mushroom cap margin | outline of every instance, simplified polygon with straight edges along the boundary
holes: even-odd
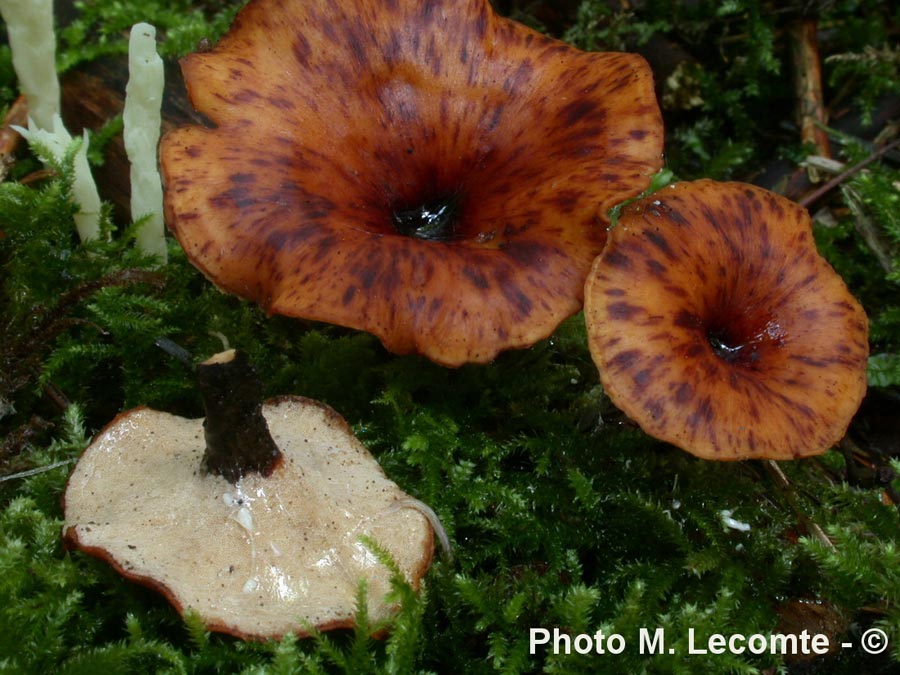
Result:
[[[734,460],[755,458],[790,459],[823,453],[843,436],[866,391],[868,327],[864,311],[843,282],[816,249],[809,213],[791,201],[753,185],[702,180],[671,186],[627,206],[587,279],[585,309],[590,351],[600,371],[601,381],[612,401],[649,434],[705,459]],[[710,339],[731,340],[736,350],[732,363],[717,354]]]
[[[637,54],[586,53],[495,14],[485,0],[456,3],[364,2],[354,4],[355,15],[331,2],[264,3],[258,0],[243,8],[231,32],[212,51],[189,56],[182,62],[192,103],[219,126],[215,129],[187,127],[168,133],[161,143],[161,163],[166,191],[166,221],[194,264],[221,289],[259,303],[269,312],[327,322],[373,332],[392,353],[419,353],[447,367],[491,361],[502,350],[526,347],[545,337],[582,306],[584,277],[605,242],[606,210],[642,191],[662,164],[662,121],[648,64]],[[426,242],[389,233],[386,207],[428,192],[452,192],[463,182],[468,208],[479,212],[463,242]]]

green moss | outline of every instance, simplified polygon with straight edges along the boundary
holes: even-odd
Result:
[[[75,3],[78,10],[76,18],[60,28],[57,61],[60,71],[65,72],[80,64],[108,56],[127,54],[128,44],[128,32],[135,23],[146,22],[156,26],[160,39],[159,52],[164,57],[177,58],[196,49],[201,40],[206,39],[214,42],[227,30],[237,10],[244,3],[194,3],[183,0],[157,0],[138,3],[110,1],[82,0]]]
[[[837,639],[857,640],[862,629],[878,625],[892,637],[892,657],[869,661],[855,648],[817,660],[818,673],[895,667],[900,641],[899,514],[882,500],[881,489],[845,485],[847,459],[839,453],[783,465],[787,487],[760,463],[721,464],[700,461],[645,436],[605,399],[587,348],[582,316],[572,317],[549,340],[486,365],[447,370],[418,358],[389,356],[374,337],[335,327],[266,316],[258,308],[216,291],[171,243],[169,265],[158,270],[133,250],[132,231],[104,216],[112,240],[78,245],[72,221],[70,163],[62,162],[55,177],[27,186],[13,181],[0,184],[0,366],[1,473],[57,465],[49,471],[0,483],[0,672],[345,673],[465,672],[470,673],[725,673],[797,668],[777,655],[687,655],[689,628],[703,641],[714,633],[762,634],[778,629],[789,600],[812,602],[837,616]],[[437,511],[454,543],[453,560],[439,554],[419,594],[396,578],[393,591],[400,607],[386,641],[371,640],[369,618],[360,613],[358,630],[257,645],[206,632],[196,616],[181,618],[159,595],[123,580],[104,563],[61,548],[61,497],[70,465],[92,435],[122,409],[142,404],[196,417],[203,411],[188,369],[154,346],[159,337],[169,337],[200,359],[222,349],[224,340],[249,352],[270,394],[299,393],[328,402],[347,418],[393,480]],[[681,177],[748,175],[772,154],[790,118],[781,17],[757,2],[704,3],[650,2],[628,17],[592,0],[556,20],[557,31],[588,47],[645,45],[661,35],[686,47],[698,64],[694,76],[701,107],[666,111],[671,167]],[[900,384],[900,314],[896,272],[885,269],[858,231],[860,212],[876,227],[895,266],[900,243],[895,168],[882,160],[847,184],[862,211],[841,208],[835,228],[816,227],[820,248],[866,306],[872,321],[872,382],[884,387]],[[79,17],[62,33],[61,68],[124,51],[123,30],[139,19],[157,23],[168,59],[188,51],[200,38],[221,35],[237,6],[95,0],[79,4]],[[837,2],[822,21],[835,31],[833,51],[864,49],[866,33],[898,22],[878,3]],[[542,646],[530,654],[530,629],[623,635],[628,647],[619,655],[554,655]],[[665,629],[666,651],[641,656],[637,648],[640,629]],[[0,96],[11,101],[13,84],[6,50],[0,49]],[[866,156],[867,147],[853,141],[841,149],[850,164]],[[19,179],[38,164],[22,154],[12,176]],[[52,389],[74,403],[62,414],[46,391]],[[831,72],[834,87],[849,86],[850,69]],[[119,130],[114,122],[99,137],[113,139]],[[520,13],[541,8],[513,2]],[[782,154],[802,157],[796,144]]]

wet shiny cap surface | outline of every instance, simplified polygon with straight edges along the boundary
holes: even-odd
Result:
[[[160,147],[167,224],[193,264],[221,289],[256,302],[270,313],[327,322],[371,332],[393,353],[418,353],[446,366],[489,362],[504,350],[527,347],[550,335],[561,321],[582,309],[584,277],[606,241],[607,209],[645,189],[662,164],[663,127],[650,68],[639,54],[584,52],[498,15],[487,0],[358,0],[353,2],[252,0],[241,10],[228,34],[210,51],[187,56],[181,63],[192,105],[215,124],[215,129],[189,125],[166,134]]]
[[[208,628],[246,638],[276,638],[288,633],[305,634],[307,624],[323,630],[352,626],[360,579],[368,584],[369,615],[376,622],[393,612],[383,598],[390,589],[389,572],[360,538],[366,536],[388,550],[412,585],[417,585],[431,562],[434,536],[426,518],[416,509],[403,507],[409,496],[385,476],[377,462],[352,434],[345,421],[327,406],[299,397],[287,397],[264,404],[263,412],[284,459],[268,478],[249,473],[234,484],[199,469],[204,449],[202,419],[190,420],[142,407],[119,415],[88,447],[69,480],[65,496],[65,536],[68,543],[109,562],[125,576],[161,591],[182,613],[189,607],[202,617]]]
[[[810,217],[804,209],[782,197],[751,185],[704,180],[670,186],[626,207],[601,256],[594,263],[585,287],[585,313],[590,349],[608,397],[648,433],[706,459],[788,459],[823,453],[843,436],[865,393],[868,348],[866,315],[845,284],[816,249]]]

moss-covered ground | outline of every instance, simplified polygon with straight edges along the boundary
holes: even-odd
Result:
[[[845,443],[820,457],[782,464],[703,462],[645,435],[604,398],[579,315],[532,349],[503,354],[491,365],[445,369],[413,356],[389,355],[372,336],[330,326],[266,316],[256,307],[215,290],[170,241],[170,263],[159,270],[133,251],[133,228],[106,213],[112,241],[79,246],[73,232],[69,166],[62,161],[50,177],[34,180],[39,164],[23,147],[0,189],[0,561],[0,672],[9,673],[776,673],[888,673],[900,670],[900,462],[900,156],[886,151],[811,204],[820,248],[865,306],[871,322],[870,394]],[[418,594],[398,581],[394,592],[401,607],[385,641],[373,641],[364,615],[359,630],[262,645],[206,632],[194,617],[181,618],[159,595],[124,580],[101,561],[62,549],[60,498],[72,464],[92,435],[121,410],[141,404],[196,417],[203,410],[188,370],[154,345],[166,336],[200,357],[221,350],[222,337],[251,353],[270,395],[298,393],[325,401],[345,416],[394,481],[438,512],[453,545],[453,560],[439,553]],[[850,168],[896,138],[900,9],[891,3],[857,0],[782,5],[758,1],[545,2],[498,2],[501,12],[588,49],[639,49],[655,64],[666,121],[668,168],[676,178],[744,179],[782,189],[815,149],[800,140],[792,62],[793,22],[817,19],[833,158]],[[127,46],[123,31],[140,19],[157,25],[169,61],[225,31],[235,7],[172,0],[83,0],[59,38],[59,70],[69,73],[98,58],[121,58]],[[750,653],[689,654],[690,629],[699,648],[714,634],[820,633],[828,636],[833,649],[815,658]],[[528,649],[531,629],[623,636],[622,654],[554,654],[549,646]],[[4,111],[18,93],[8,48],[0,45],[0,106]],[[860,637],[871,628],[883,629],[891,643],[881,655],[865,654]],[[665,629],[665,650],[641,654],[639,636]],[[96,149],[114,140],[121,128],[115,119],[93,131]]]

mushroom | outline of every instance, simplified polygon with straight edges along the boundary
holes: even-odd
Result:
[[[487,0],[423,3],[416,0],[361,0],[357,2],[252,0],[238,15],[229,33],[210,51],[189,55],[181,63],[192,105],[217,126],[188,126],[168,133],[160,144],[167,223],[193,264],[221,289],[260,303],[268,312],[337,324],[374,333],[392,353],[418,353],[447,366],[490,361],[502,350],[527,347],[550,334],[561,321],[582,308],[584,277],[605,243],[608,208],[643,191],[662,163],[663,131],[650,69],[640,55],[620,53],[585,53],[495,14]]]
[[[388,551],[409,582],[417,587],[433,556],[433,534],[427,516],[389,479],[336,412],[320,402],[292,395],[254,404],[258,386],[245,357],[230,350],[197,367],[208,409],[206,420],[188,419],[143,407],[120,414],[88,446],[69,479],[65,494],[65,540],[70,546],[107,561],[124,576],[162,592],[181,613],[190,608],[212,629],[247,639],[278,638],[288,633],[307,634],[310,626],[323,630],[353,626],[360,581],[367,582],[367,613],[375,623],[389,616],[394,609],[384,598],[390,590],[391,574],[365,542],[374,541]]]
[[[748,184],[701,181],[673,185],[627,206],[588,276],[585,290],[585,313],[591,354],[600,371],[602,385],[613,402],[648,433],[705,459],[731,460],[754,458],[789,459],[823,453],[843,436],[865,393],[868,347],[866,314],[837,274],[816,250],[809,213],[785,198]]]

